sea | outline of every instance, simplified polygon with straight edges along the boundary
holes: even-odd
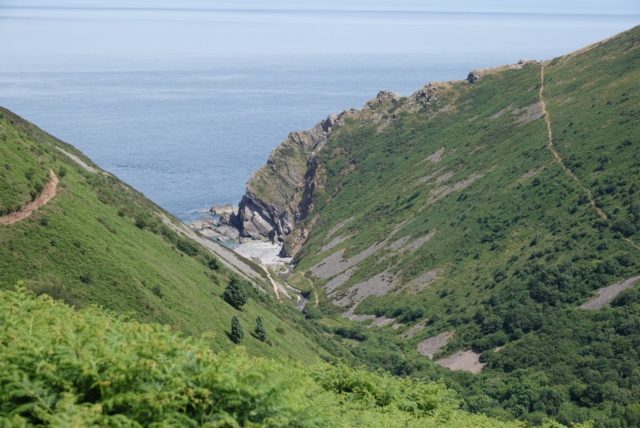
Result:
[[[61,139],[78,147],[99,165],[121,178],[185,222],[200,218],[212,205],[237,204],[245,190],[246,182],[290,131],[308,129],[330,114],[354,107],[358,108],[384,88],[407,96],[429,82],[464,79],[470,70],[528,59],[546,59],[566,53],[640,24],[640,2],[619,0],[602,5],[594,1],[540,2],[382,1],[252,1],[92,0],[2,0],[0,10],[0,103]]]

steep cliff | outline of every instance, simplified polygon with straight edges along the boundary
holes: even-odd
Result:
[[[248,183],[246,192],[239,204],[238,212],[230,215],[226,221],[236,227],[243,236],[257,239],[268,238],[274,241],[284,242],[283,255],[295,255],[305,241],[314,223],[310,218],[314,210],[314,204],[317,191],[324,188],[326,177],[325,166],[319,161],[319,157],[333,133],[347,123],[373,123],[381,130],[395,121],[398,113],[424,107],[436,99],[437,93],[453,84],[452,83],[429,84],[406,99],[388,91],[380,91],[375,98],[367,102],[361,110],[351,109],[330,116],[309,130],[290,133],[286,140],[271,153],[265,166],[252,175]]]

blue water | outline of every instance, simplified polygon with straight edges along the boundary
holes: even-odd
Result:
[[[66,0],[57,2],[1,2],[0,12],[0,105],[10,108],[60,138],[77,146],[104,168],[112,172],[179,217],[188,221],[213,204],[238,203],[250,174],[264,164],[269,153],[290,131],[309,128],[327,115],[351,107],[360,107],[382,88],[408,95],[429,81],[462,79],[471,68],[514,62],[521,58],[550,58],[629,28],[640,21],[640,8],[621,0],[608,14],[563,10],[556,14],[496,8],[497,1],[484,2],[494,6],[493,11],[469,10],[440,1],[441,9],[417,8],[418,2],[406,2],[402,9],[389,8],[383,0],[374,3],[376,7],[344,10],[324,1],[320,9],[309,3],[295,9],[285,1],[273,3],[270,9],[261,9],[261,3],[243,3],[243,9],[226,2],[119,2]]]

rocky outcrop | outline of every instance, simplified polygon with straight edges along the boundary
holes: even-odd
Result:
[[[282,241],[291,234],[297,224],[307,217],[313,206],[313,196],[317,188],[323,185],[323,174],[319,171],[317,156],[328,140],[333,128],[343,121],[353,111],[347,111],[340,114],[330,116],[310,130],[291,133],[284,142],[271,153],[266,165],[254,174],[248,183],[246,192],[239,204],[238,213],[229,217],[228,222],[237,228],[242,236],[260,239],[266,237],[274,241]]]
[[[325,172],[317,157],[325,146],[335,128],[340,126],[349,117],[366,118],[371,121],[379,122],[384,112],[399,105],[402,97],[390,91],[380,91],[375,98],[367,102],[361,110],[351,109],[328,117],[310,130],[290,133],[286,140],[271,153],[266,165],[256,172],[249,180],[246,192],[239,204],[238,212],[222,219],[223,222],[231,225],[240,231],[241,236],[258,239],[268,238],[272,240],[285,242],[282,256],[287,256],[301,246],[310,232],[311,225],[306,228],[296,228],[301,222],[309,217],[313,210],[314,196],[319,189],[323,188],[325,180]]]
[[[389,104],[394,107],[398,104],[400,100],[400,96],[390,91],[384,90],[380,90],[374,99],[368,101],[364,106],[363,110],[373,110],[381,106]]]
[[[519,70],[530,64],[539,63],[535,60],[528,60],[522,59],[514,64],[510,64],[492,68],[487,68],[472,70],[468,75],[466,80],[470,83],[475,83],[482,79],[485,75],[504,71],[507,70]]]
[[[467,81],[472,84],[475,83],[480,80],[481,76],[480,71],[478,70],[472,70],[467,76]]]

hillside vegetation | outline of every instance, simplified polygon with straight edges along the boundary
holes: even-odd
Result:
[[[197,335],[214,331],[212,343],[219,350],[233,346],[226,336],[233,316],[237,316],[249,332],[257,316],[262,318],[271,343],[265,343],[248,334],[243,343],[250,354],[290,357],[300,361],[313,362],[330,355],[310,337],[315,334],[304,329],[301,315],[287,306],[278,304],[258,283],[253,286],[232,271],[220,260],[193,241],[178,235],[163,220],[171,216],[113,176],[101,170],[74,148],[50,136],[7,110],[0,109],[0,199],[4,212],[13,212],[32,199],[49,179],[49,170],[59,178],[56,196],[26,219],[10,225],[0,225],[0,288],[10,287],[21,279],[27,287],[38,293],[46,293],[77,307],[96,304],[120,313],[128,313],[140,320],[164,323],[186,333]],[[239,279],[250,294],[249,303],[239,311],[222,300],[223,291],[233,278]],[[67,154],[77,157],[83,165],[71,160]]]
[[[433,368],[430,357],[451,368],[462,356],[477,359],[470,370],[481,371],[477,376],[459,372],[445,375],[464,395],[468,409],[499,415],[510,415],[536,422],[549,415],[566,424],[593,419],[597,426],[637,426],[640,422],[640,308],[635,288],[620,296],[613,306],[591,311],[580,308],[599,289],[640,275],[640,26],[611,39],[569,55],[543,62],[530,62],[471,73],[469,80],[431,84],[407,98],[383,91],[361,110],[351,110],[328,119],[306,135],[310,140],[292,134],[249,183],[245,207],[259,207],[280,236],[288,230],[278,225],[297,219],[294,229],[283,238],[298,264],[291,281],[320,296],[323,317],[317,323],[333,328],[361,361],[401,374],[428,375],[445,372]]]
[[[441,384],[416,382],[341,366],[320,365],[310,368],[259,358],[248,358],[241,348],[229,353],[214,353],[206,341],[183,337],[165,326],[138,323],[105,313],[94,307],[77,311],[46,296],[38,298],[19,287],[16,291],[0,291],[0,382],[0,426],[135,426],[234,427],[238,426],[313,427],[387,426],[392,427],[507,427],[519,424],[501,422],[459,410],[456,394]]]

